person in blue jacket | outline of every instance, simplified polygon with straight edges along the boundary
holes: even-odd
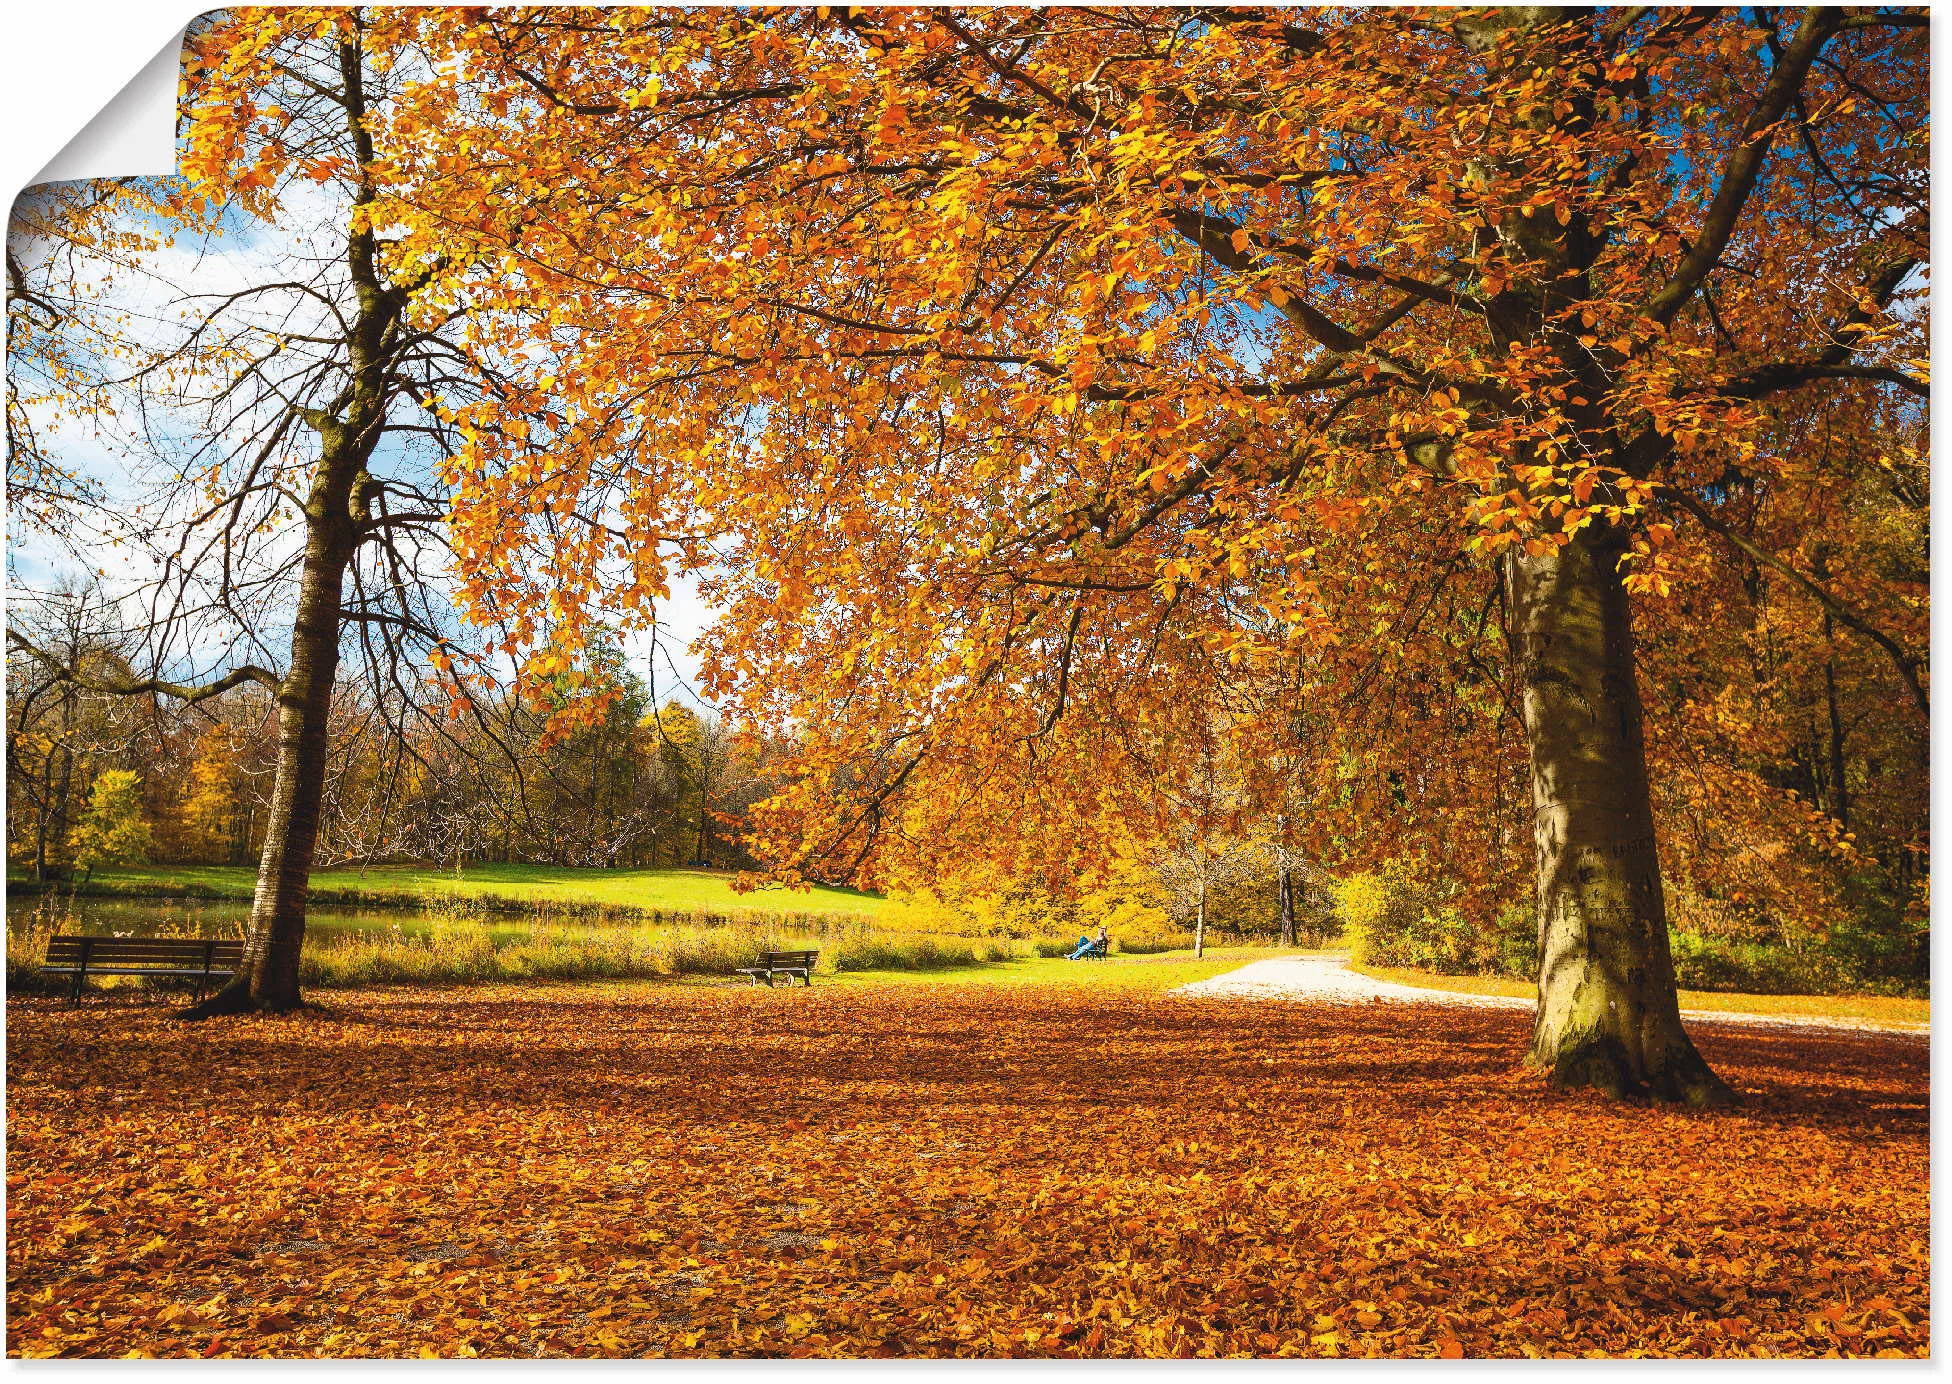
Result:
[[[1096,937],[1086,934],[1081,934],[1077,946],[1067,959],[1074,960],[1080,959],[1093,951],[1108,952],[1109,940],[1107,927],[1102,922],[1098,927]]]

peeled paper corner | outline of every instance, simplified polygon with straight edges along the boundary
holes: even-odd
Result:
[[[33,184],[118,177],[168,176],[176,172],[176,131],[182,43],[187,27],[165,44],[121,90],[32,180]]]

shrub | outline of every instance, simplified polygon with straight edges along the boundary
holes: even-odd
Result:
[[[1402,857],[1386,861],[1377,871],[1353,875],[1338,882],[1335,891],[1337,909],[1353,957],[1359,964],[1418,967],[1446,974],[1533,974],[1536,970],[1536,950],[1530,920],[1522,905],[1505,905],[1490,928],[1465,913],[1442,886],[1432,884],[1419,863]]]
[[[1837,936],[1818,946],[1794,949],[1778,941],[1743,941],[1679,931],[1670,936],[1677,978],[1682,988],[1764,994],[1812,994],[1871,993],[1903,995],[1927,993],[1924,980],[1868,970]]]
[[[51,923],[37,916],[28,926],[19,929],[9,928],[6,943],[6,989],[9,994],[34,993],[44,988],[40,967],[44,961],[48,942],[57,930]]]
[[[1927,991],[1929,929],[1922,919],[1910,923],[1890,900],[1860,891],[1826,917],[1827,926],[1820,930],[1786,921],[1754,901],[1733,901],[1687,882],[1670,882],[1666,894],[1677,980],[1686,988],[1764,993],[1847,993],[1923,994]]]
[[[977,965],[987,959],[987,946],[958,939],[943,939],[930,936],[861,935],[843,939],[834,950],[833,967],[839,971],[888,970],[936,970]]]
[[[751,965],[760,951],[821,947],[821,940],[788,934],[777,927],[728,925],[719,927],[691,927],[665,932],[650,953],[653,975],[733,975],[738,967]]]
[[[1497,974],[1528,980],[1535,979],[1539,972],[1539,958],[1536,902],[1529,898],[1507,902],[1498,909],[1495,931],[1495,954],[1492,967]]]
[[[1305,887],[1297,880],[1295,908],[1295,944],[1304,948],[1317,948],[1332,945],[1343,937],[1343,919],[1337,907],[1333,891]],[[1278,934],[1278,915],[1273,925]]]
[[[1173,926],[1168,923],[1135,928],[1122,932],[1115,931],[1111,934],[1115,953],[1150,954],[1189,949],[1193,946],[1193,936],[1190,931]],[[1208,935],[1209,946],[1216,943],[1211,928]]]
[[[86,809],[73,831],[73,852],[75,863],[86,872],[105,866],[145,863],[149,859],[153,845],[150,827],[142,815],[140,778],[132,771],[107,769],[94,780]]]
[[[803,928],[804,919],[663,928],[539,925],[498,935],[466,916],[435,916],[424,933],[399,929],[323,937],[307,949],[301,976],[306,984],[337,986],[382,983],[484,983],[497,981],[662,978],[681,976],[731,976],[765,950],[820,949],[819,970],[824,973],[877,969],[930,970],[979,965],[1020,955],[1021,947],[1007,939],[968,939],[880,932],[856,921],[827,928]]]
[[[1779,944],[1738,940],[1677,931],[1670,939],[1677,979],[1682,988],[1757,993],[1823,993],[1835,988],[1842,981],[1823,955],[1798,956]]]
[[[1894,928],[1879,931],[1848,915],[1823,936],[1784,936],[1770,918],[1692,890],[1670,886],[1671,946],[1678,984],[1685,989],[1768,994],[1924,993],[1923,966],[1915,975],[1904,970],[1913,940]],[[1374,872],[1351,876],[1338,883],[1336,897],[1353,957],[1359,964],[1414,967],[1444,973],[1500,974],[1529,980],[1539,972],[1535,910],[1530,900],[1513,900],[1500,907],[1490,928],[1473,924],[1441,886],[1433,886],[1409,862],[1393,859]]]

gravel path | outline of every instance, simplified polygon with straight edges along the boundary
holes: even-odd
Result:
[[[1212,978],[1176,988],[1172,994],[1200,998],[1235,998],[1298,1001],[1326,1004],[1402,1003],[1455,1005],[1532,1010],[1534,1001],[1519,997],[1471,994],[1410,986],[1373,978],[1349,969],[1346,958],[1331,956],[1264,959]],[[1683,1010],[1683,1017],[1691,1023],[1714,1022],[1791,1029],[1824,1029],[1928,1037],[1930,1024],[1792,1015],[1770,1015],[1714,1010]]]

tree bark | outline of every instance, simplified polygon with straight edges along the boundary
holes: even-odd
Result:
[[[367,468],[386,421],[391,363],[406,294],[386,285],[379,266],[378,243],[364,210],[375,197],[367,175],[374,158],[371,134],[364,126],[363,47],[356,31],[339,44],[340,91],[337,97],[359,175],[346,237],[346,268],[356,303],[344,336],[346,384],[329,408],[296,407],[299,416],[319,437],[320,458],[305,509],[307,542],[293,634],[290,672],[279,685],[279,752],[250,927],[240,970],[220,991],[182,1014],[191,1019],[252,1011],[282,1012],[300,1005],[299,967],[327,756],[330,702],[337,670],[344,580],[354,552],[368,534],[374,484]]]
[[[1539,998],[1531,1056],[1557,1087],[1593,1086],[1613,1096],[1640,1095],[1697,1105],[1729,1103],[1734,1094],[1708,1067],[1681,1026],[1648,785],[1629,598],[1618,572],[1621,535],[1588,528],[1546,555],[1513,554],[1507,572],[1534,801],[1540,951]]]
[[[299,961],[304,939],[310,876],[318,834],[328,745],[330,703],[339,657],[339,613],[345,574],[353,548],[352,525],[343,505],[350,486],[338,475],[350,462],[322,465],[308,509],[309,532],[288,674],[279,688],[279,736],[275,776],[245,952],[237,974],[220,990],[184,1013],[189,1019],[252,1011],[284,1012],[300,1006]]]
[[[1277,916],[1279,931],[1279,945],[1290,948],[1295,945],[1295,917],[1293,887],[1293,876],[1286,839],[1286,815],[1276,815],[1277,889]]]
[[[1203,958],[1204,946],[1204,931],[1206,915],[1206,896],[1207,892],[1206,881],[1202,879],[1199,886],[1197,904],[1195,935],[1193,954],[1195,960]]]
[[[1824,665],[1825,685],[1829,726],[1828,752],[1830,785],[1830,808],[1841,829],[1847,833],[1850,829],[1850,800],[1846,777],[1845,735],[1839,702],[1834,659],[1834,625],[1827,611],[1824,617],[1825,638],[1831,641],[1833,652],[1826,657]]]

